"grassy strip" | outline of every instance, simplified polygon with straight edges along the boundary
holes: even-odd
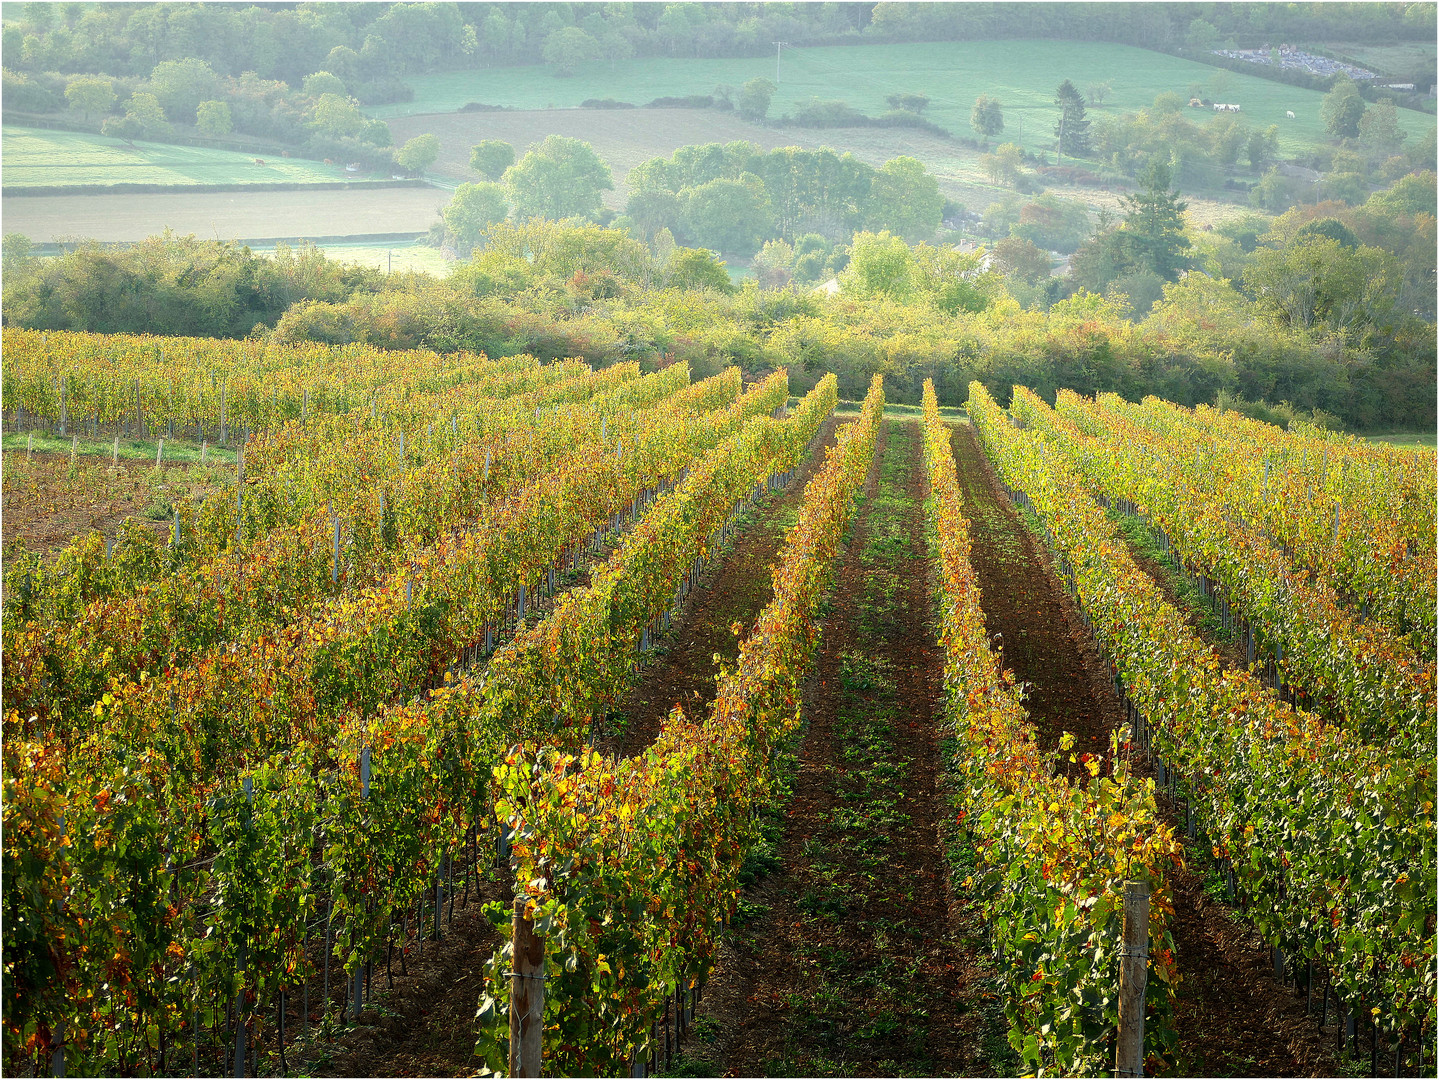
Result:
[[[73,452],[78,456],[111,456],[115,454],[116,441],[83,437],[64,437],[48,433],[8,433],[0,439],[0,448],[7,452],[32,450],[51,453],[69,453]],[[187,440],[166,440],[161,462],[168,464],[200,464],[202,449]],[[155,461],[158,445],[155,441],[121,438],[118,444],[118,457],[122,459]],[[235,464],[236,451],[211,445],[205,453],[206,464]]]
[[[1162,584],[1177,602],[1180,610],[1194,616],[1196,627],[1203,638],[1212,643],[1227,643],[1238,637],[1238,631],[1224,626],[1214,602],[1202,594],[1189,578],[1175,566],[1171,553],[1164,549],[1152,527],[1137,516],[1127,515],[1112,507],[1106,510],[1106,516],[1115,524],[1134,552],[1156,564]],[[1039,536],[1044,537],[1043,527],[1032,510],[1024,508],[1022,512],[1030,528]]]
[[[1418,432],[1396,431],[1398,432],[1369,434],[1359,436],[1370,442],[1417,449],[1426,448],[1434,449],[1439,441],[1434,431],[1422,431]]]
[[[876,1075],[931,1071],[921,1025],[912,1020],[928,1014],[927,993],[910,970],[914,956],[925,948],[924,927],[893,916],[873,917],[895,893],[889,867],[895,834],[910,825],[905,793],[911,761],[896,745],[901,716],[894,665],[885,654],[885,637],[902,617],[904,572],[910,560],[912,504],[903,487],[911,466],[912,444],[893,423],[881,462],[879,488],[867,509],[867,533],[859,554],[864,583],[857,605],[856,647],[839,656],[839,695],[832,735],[842,767],[833,773],[836,806],[804,846],[803,892],[797,903],[805,927],[795,960],[813,974],[807,991],[790,994],[777,1021],[786,1027],[785,1055],[764,1065],[770,1075],[842,1074],[856,1058],[871,1060]]]
[[[898,419],[922,419],[924,414],[923,407],[896,403],[886,403],[884,414],[885,420]],[[841,399],[836,410],[837,416],[857,416],[861,410],[862,402]],[[944,407],[939,410],[941,416],[948,421],[957,422],[967,419],[963,407]]]

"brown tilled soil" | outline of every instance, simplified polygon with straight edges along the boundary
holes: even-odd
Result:
[[[1053,750],[1065,730],[1076,734],[1076,751],[1107,752],[1110,733],[1123,724],[1123,711],[1112,690],[1110,668],[1100,657],[1050,564],[1046,552],[1002,493],[969,425],[957,425],[952,442],[964,514],[969,521],[972,543],[971,560],[979,580],[986,627],[994,644],[1001,650],[1003,662],[1028,689],[1026,706],[1045,750]],[[1069,767],[1076,776],[1086,772],[1081,764]]]
[[[688,1075],[776,1076],[984,1074],[985,976],[950,896],[940,833],[947,815],[938,782],[938,711],[942,657],[935,637],[923,514],[923,462],[917,422],[887,423],[864,499],[841,563],[805,710],[808,723],[788,803],[774,833],[775,871],[750,890],[742,909],[750,922],[727,943],[705,993],[682,1066]]]
[[[1274,977],[1269,950],[1234,908],[1206,893],[1207,854],[1190,843],[1186,860],[1190,868],[1172,875],[1176,915],[1173,928],[1182,979],[1176,1010],[1181,1074],[1221,1076],[1337,1076],[1340,1065],[1333,1052],[1333,1025],[1322,1033],[1306,1013],[1304,991],[1282,986]],[[1098,750],[1122,716],[1107,670],[1051,566],[1046,552],[1003,494],[970,426],[957,426],[952,443],[975,546],[973,558],[981,583],[987,626],[1004,634],[1005,662],[1021,679],[1034,684],[1028,706],[1046,744],[1051,746],[1060,728],[1091,734]],[[1139,565],[1153,575],[1172,603],[1177,601],[1171,582],[1156,561],[1140,556]],[[1159,803],[1174,825],[1183,828],[1182,810],[1161,793]],[[1140,758],[1134,765],[1141,775],[1150,774],[1150,766]],[[1220,648],[1221,655],[1232,661],[1233,648]],[[1197,630],[1200,620],[1187,613]]]
[[[474,1056],[476,1036],[475,1016],[481,995],[483,966],[501,942],[481,908],[483,901],[511,898],[507,874],[491,873],[466,905],[456,904],[453,920],[439,942],[427,941],[422,951],[412,942],[406,964],[409,974],[402,974],[398,957],[393,962],[394,989],[388,990],[382,963],[374,965],[375,1004],[362,1011],[360,1022],[344,1030],[333,1042],[315,1042],[302,1054],[290,1051],[288,1065],[307,1075],[341,1077],[426,1076],[475,1076],[482,1062]]]
[[[5,451],[0,468],[3,478],[3,509],[0,514],[6,563],[14,557],[20,541],[26,550],[51,554],[69,545],[76,536],[96,531],[113,538],[124,520],[130,517],[161,534],[171,528],[167,504],[196,499],[216,489],[219,470],[190,465],[165,463],[157,470],[153,462],[122,459],[116,466],[108,456],[78,455],[73,471],[69,454],[36,451],[29,455],[23,449]],[[151,521],[145,516],[147,509],[164,520]]]
[[[681,705],[692,719],[704,715],[713,699],[719,666],[734,664],[740,639],[731,628],[738,623],[744,635],[773,596],[770,570],[803,499],[804,489],[834,443],[839,421],[830,418],[821,429],[815,451],[780,493],[768,493],[754,509],[754,519],[703,572],[698,586],[686,599],[667,639],[617,710],[626,720],[623,736],[599,747],[633,756],[651,743],[674,705]]]

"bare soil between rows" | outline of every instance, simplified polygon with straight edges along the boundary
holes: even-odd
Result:
[[[158,466],[126,457],[116,464],[103,457],[84,455],[77,458],[73,476],[69,454],[35,451],[27,457],[22,451],[7,450],[4,455],[3,508],[0,513],[5,563],[10,562],[23,544],[23,549],[51,556],[93,530],[113,539],[124,521],[131,518],[162,537],[172,528],[168,512],[159,521],[145,518],[145,510],[162,498],[170,503],[200,498],[217,489],[214,477],[203,468],[184,463],[165,462]]]
[[[682,706],[690,718],[702,717],[713,703],[720,666],[736,662],[741,635],[748,633],[758,615],[774,596],[771,570],[803,498],[805,487],[824,461],[827,452],[834,444],[840,421],[831,417],[820,429],[814,451],[780,492],[767,494],[753,510],[753,519],[702,573],[699,584],[686,599],[665,640],[617,710],[625,719],[624,736],[599,744],[599,748],[627,756],[638,754],[653,741],[674,705]]]

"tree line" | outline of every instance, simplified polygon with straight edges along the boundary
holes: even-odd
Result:
[[[832,296],[793,280],[793,264],[807,237],[767,244],[756,261],[765,280],[735,285],[712,251],[646,242],[630,230],[577,221],[502,221],[488,226],[474,256],[444,280],[341,267],[309,248],[268,258],[230,244],[167,237],[118,251],[91,244],[57,259],[33,259],[18,237],[5,238],[4,323],[38,328],[270,337],[278,341],[361,342],[388,348],[470,349],[496,356],[581,357],[599,366],[624,358],[658,364],[681,358],[703,373],[735,362],[753,375],[786,365],[799,388],[833,370],[847,394],[859,394],[878,370],[902,401],[917,401],[924,378],[933,378],[947,404],[962,402],[969,379],[978,378],[1002,397],[1013,382],[1041,389],[1112,390],[1132,398],[1150,393],[1187,404],[1216,399],[1255,402],[1256,413],[1287,403],[1287,414],[1357,427],[1433,425],[1435,174],[1409,176],[1355,208],[1334,202],[1210,233],[1189,228],[1162,167],[1126,203],[1124,219],[1099,230],[1077,253],[1073,280],[1052,277],[1011,238],[986,252],[907,242],[890,231],[861,231],[829,249],[838,287]],[[1110,281],[1091,280],[1092,263],[1107,265]]]
[[[1304,4],[1074,3],[866,3],[766,4],[757,2],[581,5],[557,3],[424,3],[255,5],[150,3],[129,5],[28,4],[6,13],[2,42],[7,68],[28,73],[106,73],[116,77],[143,77],[162,59],[199,58],[223,76],[247,73],[295,86],[320,69],[358,80],[371,95],[399,92],[395,81],[425,71],[544,62],[561,67],[589,60],[616,62],[643,56],[709,57],[766,55],[778,39],[797,45],[850,44],[863,40],[922,41],[1031,37],[1111,41],[1160,49],[1324,40],[1386,43],[1404,40],[1432,41],[1436,22],[1433,5],[1356,3]]]

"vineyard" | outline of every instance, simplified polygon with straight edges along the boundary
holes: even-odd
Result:
[[[69,451],[69,482],[95,484],[129,446],[206,464],[189,487],[170,481],[164,511],[4,556],[4,1068],[29,1075],[544,1074],[1316,1074],[1431,1075],[1435,1066],[1435,457],[1302,427],[1286,431],[1219,410],[1015,389],[1006,408],[973,383],[964,423],[943,416],[928,384],[921,414],[888,412],[879,375],[856,411],[840,410],[833,374],[795,400],[783,370],[746,384],[737,367],[694,381],[688,369],[340,347],[7,330],[3,379],[6,472],[29,460],[35,436]],[[421,1060],[410,1050],[443,1015],[461,1016],[461,1050]],[[6,513],[45,514],[46,495],[27,503],[6,478]],[[29,467],[29,483],[66,483],[62,469]]]

